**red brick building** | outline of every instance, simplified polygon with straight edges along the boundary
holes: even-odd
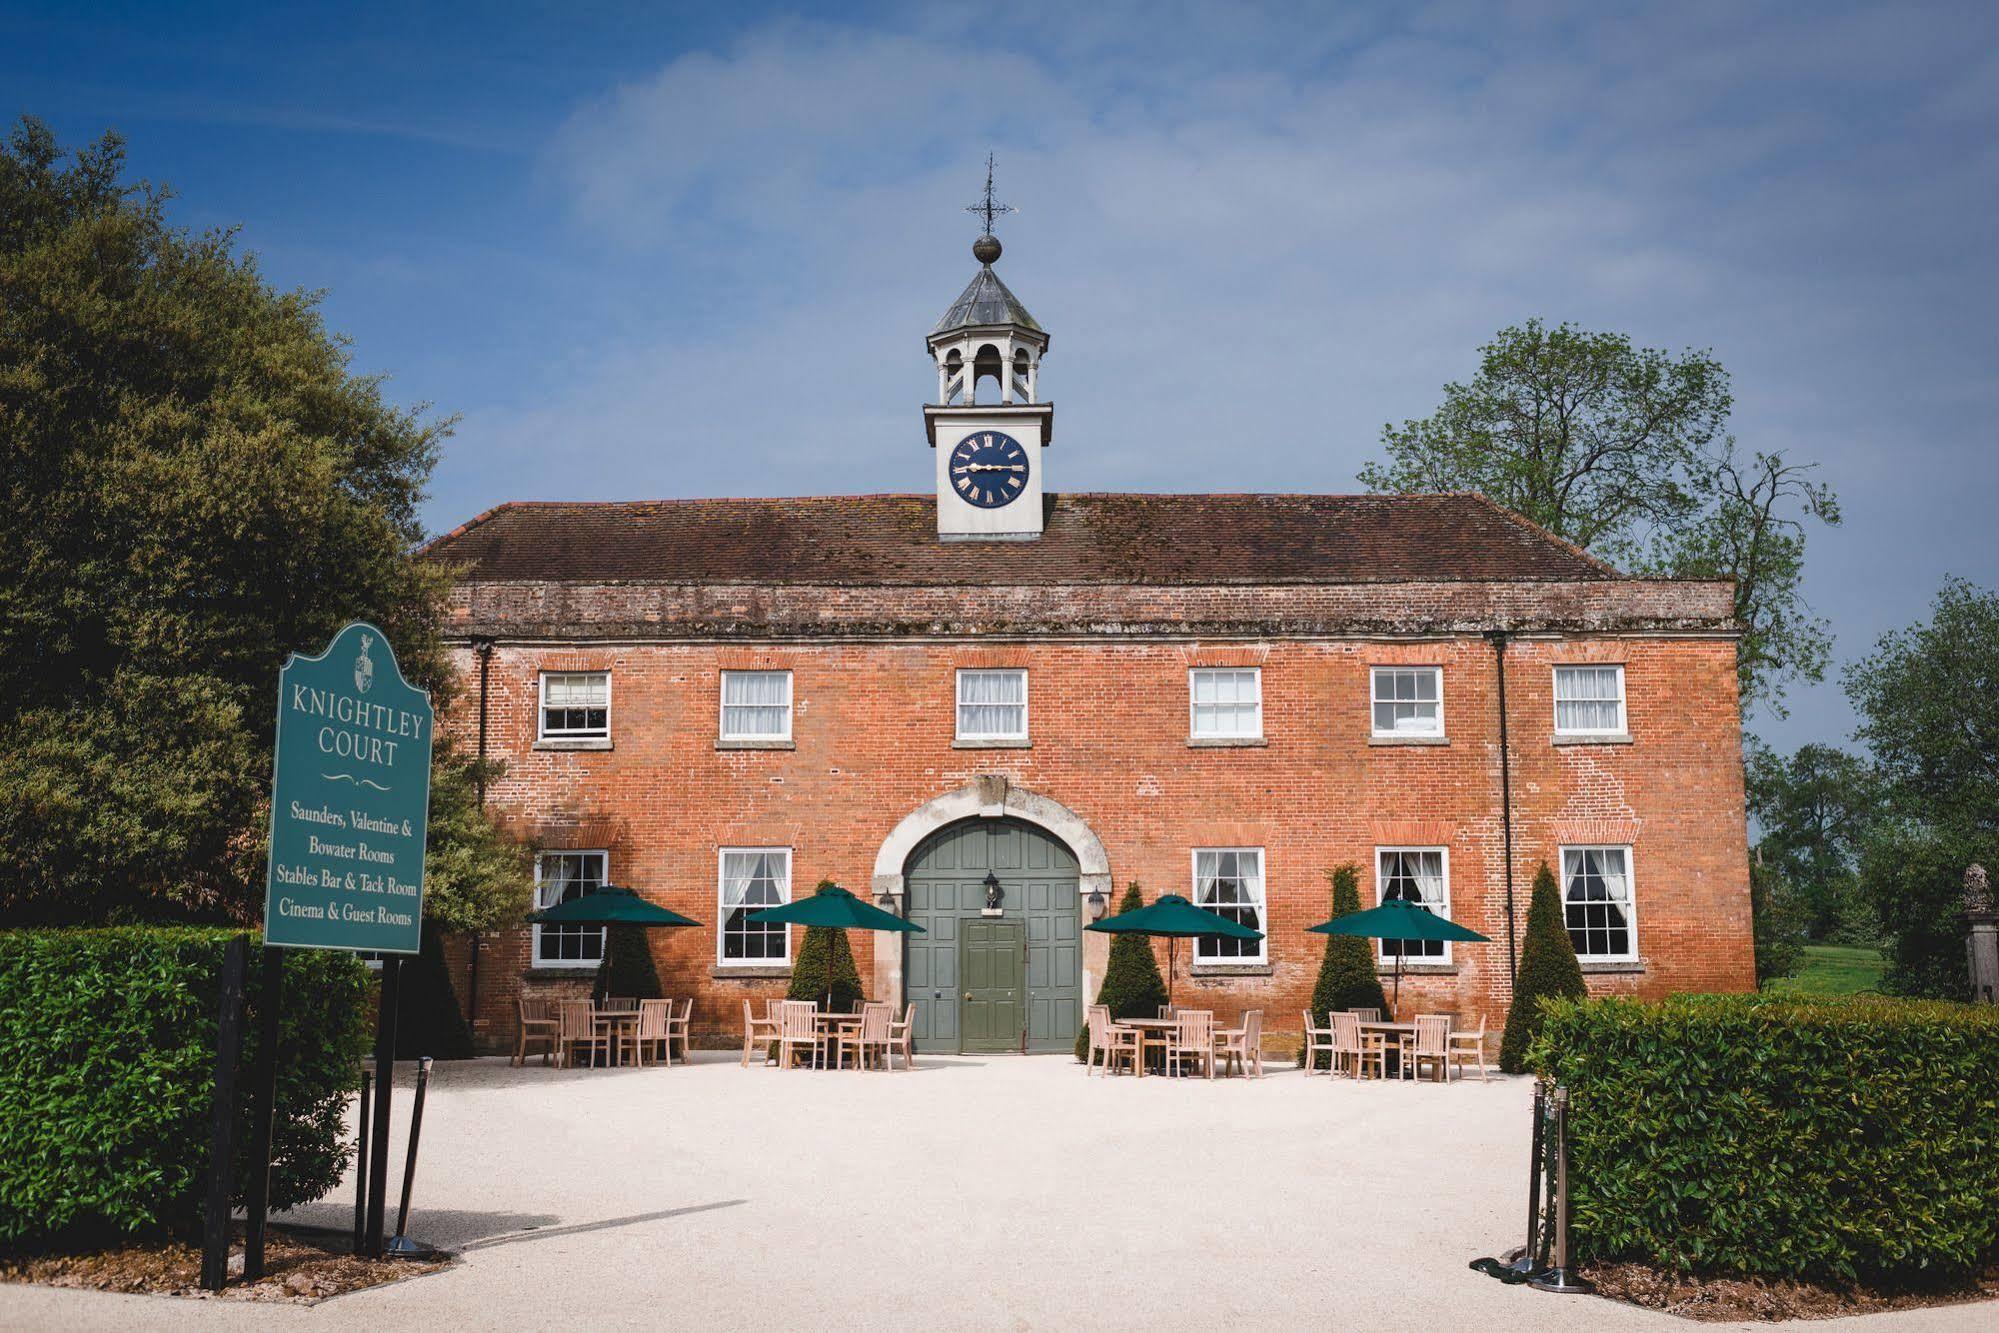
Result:
[[[1109,940],[1083,928],[1136,880],[1150,897],[1173,891],[1257,926],[1266,939],[1180,947],[1177,993],[1228,1016],[1259,1007],[1271,1032],[1296,1031],[1325,945],[1302,929],[1329,914],[1328,870],[1354,862],[1366,897],[1411,895],[1494,939],[1405,959],[1404,1004],[1504,1021],[1510,957],[1542,861],[1562,877],[1570,930],[1594,990],[1648,995],[1751,987],[1753,972],[1731,590],[1725,583],[1629,579],[1478,496],[1062,495],[1040,489],[1054,412],[1035,392],[1046,336],[992,271],[998,243],[981,238],[979,274],[930,337],[941,401],[924,409],[937,478],[931,495],[500,506],[443,536],[430,551],[463,569],[450,609],[464,686],[449,726],[507,767],[488,800],[539,852],[542,902],[614,881],[706,924],[651,936],[666,993],[694,997],[697,1033],[738,1032],[742,1001],[781,994],[799,933],[747,924],[746,913],[832,879],[924,924],[924,935],[852,937],[870,994],[916,1004],[919,1044],[932,1049],[1067,1049],[1100,978]],[[482,938],[459,983],[476,989],[476,1032],[489,1046],[511,1041],[517,995],[587,987],[602,940],[596,931],[523,928]],[[1014,971],[962,966],[978,950],[1020,960]]]

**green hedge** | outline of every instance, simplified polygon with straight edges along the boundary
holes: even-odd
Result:
[[[210,929],[129,927],[114,930],[0,930],[0,1248],[93,1244],[121,1237],[185,1233],[199,1226],[205,1187],[220,969],[230,932]],[[345,1164],[344,1106],[356,1085],[373,985],[364,967],[343,952],[292,952],[287,955],[270,1205],[281,1209],[322,1196],[337,1183]],[[256,1053],[259,967],[252,947],[245,1059]],[[239,1098],[237,1199],[247,1178],[248,1097]]]
[[[1694,996],[1652,1004],[1623,1000],[1551,1000],[1530,1063],[1570,1089],[1572,1237],[1578,1259],[1639,1260],[1684,1272],[1902,1284],[1957,1277],[1999,1258],[1999,1011],[1969,1005],[1862,998],[1811,1000],[1758,996]]]

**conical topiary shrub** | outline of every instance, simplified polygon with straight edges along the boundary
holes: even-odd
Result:
[[[1517,1074],[1525,1071],[1525,1055],[1542,1025],[1541,1002],[1545,997],[1582,998],[1588,994],[1577,957],[1566,929],[1559,887],[1552,869],[1544,861],[1535,878],[1517,978],[1501,1045],[1500,1064],[1503,1071]]]
[[[865,997],[845,930],[839,927],[808,927],[793,967],[787,997],[793,1000],[808,1000],[821,1004],[822,1012],[847,1013],[854,1012]],[[831,880],[822,880],[814,893],[823,893],[834,886]]]
[[[614,925],[608,927],[605,953],[596,974],[592,998],[600,1004],[607,997],[653,999],[662,998],[662,988],[650,947],[647,928],[633,925]]]
[[[1108,1007],[1113,1019],[1156,1016],[1158,1009],[1168,1001],[1167,991],[1148,938],[1138,934],[1116,934],[1113,940],[1096,1003]],[[1139,884],[1132,882],[1118,908],[1120,914],[1135,911],[1145,905]],[[1087,1021],[1079,1032],[1075,1048],[1078,1061],[1086,1061],[1088,1050]]]
[[[443,930],[427,917],[421,924],[420,951],[414,958],[404,958],[399,976],[395,1050],[397,1059],[415,1059],[427,1056],[442,1060],[466,1059],[474,1054],[472,1037],[448,970],[442,947]]]
[[[1386,1013],[1387,1000],[1378,975],[1373,941],[1359,936],[1329,935],[1311,1002],[1314,1026],[1324,1027],[1328,1012],[1358,1008],[1372,1008]],[[1333,919],[1361,911],[1358,887],[1358,868],[1349,862],[1329,872]],[[1329,1068],[1329,1055],[1320,1055],[1318,1068]]]

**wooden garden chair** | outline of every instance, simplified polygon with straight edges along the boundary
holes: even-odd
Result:
[[[606,996],[595,1005],[598,1010],[604,1012],[637,1012],[641,1006],[641,1001],[635,997],[624,997]]]
[[[595,1068],[600,1050],[608,1055],[606,1037],[596,1024],[594,1007],[587,1001],[561,1001],[558,1006],[558,1062],[564,1067],[572,1067],[579,1047],[587,1047],[591,1067]]]
[[[559,1054],[559,1024],[554,1001],[544,998],[522,998],[518,999],[519,1022],[514,1053],[511,1062],[515,1067],[524,1065],[529,1043],[541,1044],[544,1065],[548,1065],[553,1057]]]
[[[1386,1037],[1380,1033],[1363,1033],[1360,1026],[1362,1020],[1355,1011],[1336,1011],[1329,1014],[1334,1067],[1344,1069],[1348,1076],[1357,1080],[1365,1076],[1370,1065],[1378,1078],[1386,1078]]]
[[[1261,1034],[1262,1016],[1260,1010],[1250,1010],[1244,1014],[1241,1028],[1221,1030],[1215,1034],[1215,1057],[1221,1061],[1223,1075],[1227,1074],[1231,1065],[1245,1075],[1260,1078],[1262,1074],[1261,1049]]]
[[[1329,1074],[1338,1069],[1338,1058],[1334,1053],[1333,1039],[1335,1030],[1331,1025],[1320,1027],[1314,1025],[1313,1016],[1311,1010],[1303,1010],[1302,1014],[1305,1043],[1305,1058],[1304,1071],[1308,1076],[1318,1072],[1317,1055],[1329,1054]]]
[[[812,1001],[784,1001],[780,1012],[779,1063],[781,1068],[792,1068],[798,1055],[803,1054],[810,1067],[820,1067],[821,1049],[817,1026],[817,1003]]]
[[[1117,1063],[1128,1061],[1135,1073],[1140,1054],[1141,1033],[1138,1029],[1118,1025],[1112,1021],[1108,1006],[1094,1005],[1087,1009],[1088,1046],[1086,1050],[1086,1076],[1096,1067],[1100,1054],[1103,1072],[1108,1075]]]
[[[1451,1032],[1448,1038],[1447,1063],[1459,1066],[1459,1074],[1462,1079],[1462,1066],[1465,1061],[1475,1061],[1482,1082],[1488,1081],[1484,1052],[1486,1025],[1485,1016],[1481,1014],[1476,1032]]]
[[[741,1067],[748,1067],[753,1050],[761,1049],[765,1063],[775,1062],[774,1044],[780,1038],[780,1024],[772,1009],[767,1007],[767,1017],[759,1018],[754,1015],[751,1001],[745,999],[743,1003],[744,1039]]]
[[[871,1055],[878,1057],[883,1067],[887,1067],[890,1044],[889,1031],[894,1009],[889,1003],[863,1003],[858,1027],[843,1027],[836,1037],[835,1068],[844,1068],[847,1051],[853,1051],[857,1068],[866,1070]]]
[[[674,1056],[674,1047],[678,1046],[680,1060],[684,1063],[689,1061],[689,1045],[693,1002],[691,997],[682,1002],[678,1014],[669,1013],[668,1030],[665,1046],[666,1063],[671,1064]]]
[[[627,1029],[629,1045],[635,1063],[644,1066],[649,1056],[656,1052],[664,1058],[667,1054],[667,1041],[671,1023],[672,1001],[668,999],[646,999],[639,1002],[639,1018],[637,1024]]]
[[[1213,1012],[1206,1010],[1182,1010],[1175,1014],[1176,1026],[1169,1032],[1166,1050],[1167,1072],[1170,1077],[1181,1073],[1182,1060],[1190,1060],[1204,1067],[1206,1078],[1213,1079],[1215,1069]]]
[[[1450,1019],[1447,1015],[1420,1014],[1415,1017],[1415,1030],[1413,1042],[1404,1050],[1404,1077],[1421,1078],[1423,1065],[1427,1062],[1436,1072],[1439,1081],[1448,1081]]]
[[[1382,1010],[1375,1008],[1357,1008],[1346,1011],[1354,1014],[1359,1022],[1368,1023],[1377,1023],[1382,1021]]]
[[[905,1070],[913,1068],[913,1024],[914,1000],[906,1004],[901,1020],[890,1023],[890,1060],[887,1068],[893,1070],[893,1055],[898,1052],[902,1055]]]

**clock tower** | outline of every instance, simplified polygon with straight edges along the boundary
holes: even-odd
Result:
[[[984,217],[985,229],[971,247],[980,269],[925,340],[938,372],[938,402],[924,407],[926,431],[936,459],[937,529],[942,540],[1033,540],[1041,535],[1044,520],[1042,460],[1052,437],[1053,406],[1037,397],[1038,370],[1050,338],[993,270],[1003,250],[992,229],[995,218],[1013,209],[994,202],[990,156],[985,195],[969,210]]]

